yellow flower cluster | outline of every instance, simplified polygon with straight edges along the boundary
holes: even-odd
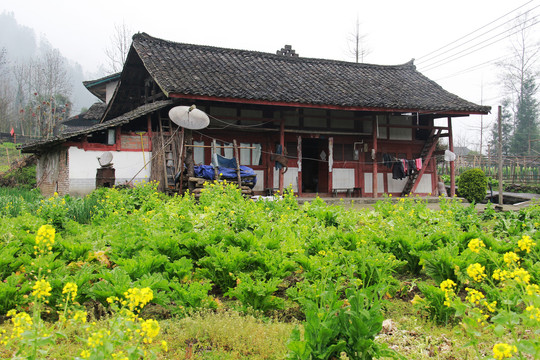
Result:
[[[505,253],[503,257],[506,264],[510,265],[514,263],[516,263],[516,264],[520,261],[520,257],[515,253],[511,251],[506,253]]]
[[[479,238],[475,238],[471,240],[468,245],[469,248],[472,252],[479,253],[481,248],[485,248],[486,247],[482,240],[478,239]]]
[[[517,350],[516,346],[512,346],[505,343],[499,343],[493,346],[493,355],[495,359],[500,360],[504,359],[505,358],[510,358],[514,355],[513,354],[517,352]]]
[[[33,323],[32,319],[28,313],[24,312],[19,313],[15,310],[11,310],[7,312],[7,316],[12,317],[11,322],[12,320],[13,327],[12,338],[20,338],[24,332],[32,327]]]
[[[87,342],[89,347],[94,348],[103,345],[103,339],[107,334],[106,330],[102,329],[101,329],[89,336]]]
[[[468,266],[467,270],[467,274],[476,282],[481,282],[487,275],[483,272],[485,272],[485,267],[478,263],[476,263]]]
[[[65,294],[67,294],[67,301],[72,300],[70,301],[74,301],[77,295],[78,287],[75,283],[69,282],[64,286],[62,293]]]
[[[448,279],[440,283],[440,288],[445,294],[445,299],[444,305],[450,307],[450,296],[451,296],[455,295],[454,288],[455,288],[457,284],[453,281],[450,279]]]
[[[37,297],[39,299],[50,296],[51,294],[52,287],[50,286],[49,282],[44,279],[39,279],[35,284],[32,289],[33,289],[32,295]]]
[[[159,334],[160,328],[158,321],[157,321],[153,319],[148,319],[141,323],[141,330],[140,334],[143,339],[144,343],[152,343],[153,339],[154,338]]]
[[[485,298],[485,297],[482,293],[474,289],[470,288],[467,287],[466,290],[468,294],[466,298],[466,300],[470,302],[472,304],[478,304],[481,302],[479,301]]]
[[[38,230],[35,240],[35,244],[34,248],[37,252],[41,253],[50,252],[55,241],[55,228],[50,225],[42,225]]]
[[[149,287],[141,289],[135,288],[129,289],[124,295],[128,301],[127,305],[132,312],[137,309],[141,309],[148,303],[153,299],[153,292]]]
[[[523,235],[521,239],[518,242],[518,246],[521,250],[527,252],[525,253],[530,253],[532,247],[536,246],[536,243],[527,235]]]
[[[86,323],[87,317],[88,316],[86,311],[78,310],[74,312],[72,319],[75,321],[79,321],[82,323]]]
[[[532,305],[531,305],[527,307],[526,310],[529,314],[529,318],[532,320],[536,320],[536,321],[540,322],[540,309]]]
[[[493,272],[492,278],[499,281],[504,281],[510,279],[514,279],[516,282],[524,284],[529,284],[530,280],[530,275],[528,271],[522,268],[517,268],[512,271],[497,269]],[[531,294],[535,291],[532,287],[530,290]]]
[[[539,286],[535,284],[530,284],[532,285],[527,285],[526,290],[527,295],[531,295],[530,296],[537,294],[540,295],[540,288]]]

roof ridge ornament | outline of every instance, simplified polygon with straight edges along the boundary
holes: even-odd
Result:
[[[276,54],[279,55],[293,57],[299,57],[299,54],[296,53],[295,50],[293,50],[291,45],[284,45],[284,47],[279,50],[276,51]]]

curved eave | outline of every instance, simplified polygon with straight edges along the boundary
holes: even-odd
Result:
[[[453,116],[484,115],[489,114],[489,111],[481,112],[483,111],[435,110],[437,109],[429,110],[414,108],[393,108],[373,107],[351,106],[347,106],[320,104],[281,102],[256,99],[250,99],[223,97],[219,97],[204,95],[200,95],[173,93],[169,93],[168,97],[173,98],[195,100],[199,100],[234,103],[290,107],[297,107],[314,108],[334,110],[359,111],[380,112],[411,112],[423,114],[433,114]]]

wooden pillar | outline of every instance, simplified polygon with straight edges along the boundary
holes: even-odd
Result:
[[[450,164],[450,197],[454,197],[456,193],[455,190],[455,161],[451,161]],[[453,136],[451,120],[451,117],[448,117],[448,132],[449,150],[454,153]]]
[[[297,155],[298,175],[298,195],[301,196],[302,194],[302,138],[299,134],[297,140]]]
[[[284,132],[285,122],[282,118],[280,125],[280,143],[282,151],[282,155],[286,154],[285,153],[285,147]],[[284,186],[284,172],[283,168],[279,170],[279,188],[280,194],[283,194]]]
[[[194,170],[193,151],[193,147],[191,146],[193,141],[192,130],[185,128],[184,136],[185,144],[185,162],[187,169],[187,174],[188,180],[190,177],[194,177]],[[193,191],[196,185],[192,182],[188,181],[188,190]]]
[[[373,198],[378,198],[378,175],[377,152],[377,141],[378,125],[377,116],[375,116],[373,120],[372,133],[373,142],[372,155],[373,173],[372,178]]]

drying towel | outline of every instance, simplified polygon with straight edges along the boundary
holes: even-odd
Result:
[[[421,170],[422,166],[422,160],[421,158],[417,158],[416,160],[415,158],[416,167],[418,171]]]

